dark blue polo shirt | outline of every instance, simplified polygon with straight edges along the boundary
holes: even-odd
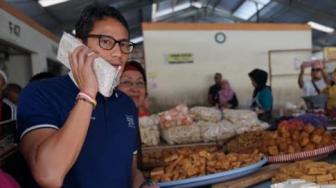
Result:
[[[137,135],[138,123],[137,110],[132,100],[120,91],[115,91],[111,97],[105,98],[99,94],[97,96],[97,105],[93,112],[91,119],[91,123],[83,146],[76,162],[64,179],[64,188],[90,188],[97,187],[102,188],[109,187],[122,188],[131,187],[132,181],[132,166],[133,152],[137,150]],[[19,100],[18,111],[18,130],[21,138],[31,131],[41,128],[49,128],[58,129],[62,127],[75,103],[75,99],[79,90],[68,75],[46,80],[34,82],[28,85],[22,92]],[[79,130],[81,125],[78,125]]]

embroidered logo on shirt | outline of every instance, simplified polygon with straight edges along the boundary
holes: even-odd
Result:
[[[93,117],[92,115],[91,120],[96,120],[96,117]]]
[[[128,123],[128,127],[133,128],[135,128],[135,125],[134,120],[132,115],[125,115],[127,123]]]

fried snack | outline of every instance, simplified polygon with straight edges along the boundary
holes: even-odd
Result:
[[[327,169],[318,167],[313,167],[309,169],[307,173],[307,174],[311,175],[326,174],[327,173]]]
[[[311,138],[312,142],[314,142],[316,144],[320,144],[322,140],[322,135],[317,134],[313,134]]]
[[[304,126],[303,130],[307,133],[309,134],[312,133],[315,129],[315,127],[313,125],[309,124],[305,126]]]
[[[280,168],[279,173],[272,177],[272,182],[275,183],[285,181],[289,179],[303,179],[310,182],[313,182],[321,184],[335,184],[336,180],[336,166],[335,164],[331,164],[324,162],[315,162],[307,160],[308,161],[302,161],[296,162],[290,165]]]
[[[316,182],[316,177],[311,175],[302,175],[300,178],[310,182]]]
[[[331,175],[333,174],[328,174],[324,175],[320,175],[316,176],[316,180],[318,183],[323,182],[334,180],[333,176]]]
[[[262,155],[256,151],[251,154],[240,154],[234,153],[226,154],[219,150],[220,149],[215,150],[212,146],[211,148],[193,148],[195,149],[188,148],[178,149],[164,157],[167,162],[165,168],[156,168],[151,174],[152,178],[157,181],[171,181],[193,177],[198,176],[230,170],[235,168],[239,168],[256,162],[260,160]]]
[[[257,150],[266,155],[273,156],[285,154],[291,154],[306,151],[310,151],[336,143],[336,136],[329,133],[323,128],[316,128],[310,124],[304,125],[303,123],[302,126],[294,127],[279,126],[276,131],[262,131],[245,133],[241,135],[239,135],[228,143],[228,149],[230,152],[249,153],[254,152],[252,151]]]

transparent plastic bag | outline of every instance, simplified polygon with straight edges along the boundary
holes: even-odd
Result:
[[[215,122],[219,122],[221,119],[221,113],[219,109],[213,107],[209,107],[197,106],[199,107],[194,107],[190,109],[190,113],[193,115],[195,120],[200,121]]]
[[[155,146],[159,144],[160,140],[160,134],[158,126],[158,117],[155,115],[151,115],[153,116],[147,116],[139,118],[139,123],[141,140],[142,144],[146,145],[147,146]]]
[[[202,140],[205,142],[217,141],[221,141],[226,140],[230,138],[235,135],[235,131],[233,127],[232,126],[228,126],[223,122],[214,123],[210,122],[199,121],[197,124],[200,128]]]
[[[183,126],[170,127],[170,128],[161,129],[161,135],[164,140],[169,144],[182,144],[199,142],[202,140],[201,137],[200,127],[194,124],[191,125]]]

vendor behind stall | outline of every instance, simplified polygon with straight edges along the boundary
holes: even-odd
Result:
[[[208,93],[208,101],[211,106],[215,106],[219,105],[225,108],[236,108],[238,105],[238,101],[235,92],[232,90],[230,85],[228,81],[227,80],[223,80],[222,74],[220,73],[215,73],[214,78],[215,84],[210,87]],[[220,99],[220,95],[222,95],[222,99]]]
[[[127,95],[132,98],[133,101],[138,108],[139,116],[144,116],[149,115],[147,96],[146,88],[147,82],[144,69],[141,64],[135,61],[129,61],[125,66],[123,74],[122,74],[118,88],[119,89]]]
[[[318,95],[327,87],[328,81],[328,76],[323,67],[323,62],[319,60],[315,60],[317,61],[307,62],[303,62],[301,65],[301,70],[298,79],[298,83],[300,88],[304,90],[305,96],[311,96]],[[305,79],[304,78],[304,72],[306,68],[311,67],[311,78]]]
[[[260,120],[268,122],[270,121],[272,117],[273,99],[272,95],[272,91],[270,87],[266,85],[268,77],[268,73],[263,70],[259,69],[255,69],[249,73],[249,76],[254,87],[255,88],[252,97],[252,101],[251,108],[255,111],[256,111]]]
[[[210,105],[214,106],[219,103],[219,99],[218,92],[220,91],[222,82],[222,74],[220,73],[215,73],[214,78],[214,80],[215,84],[210,87],[208,93],[208,101]]]
[[[232,109],[237,108],[238,104],[238,100],[234,91],[231,87],[230,83],[226,80],[222,80],[221,84],[221,88],[218,93],[219,99],[219,105],[224,108],[230,108]]]

